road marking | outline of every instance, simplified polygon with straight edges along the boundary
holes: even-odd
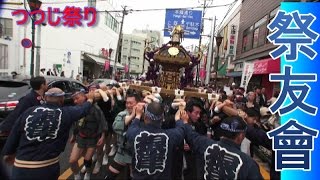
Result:
[[[73,173],[71,169],[72,168],[68,168],[64,173],[59,176],[58,180],[65,180],[69,178]],[[84,158],[82,157],[78,160],[78,164],[80,168],[82,166],[84,162]]]
[[[266,171],[264,167],[259,164],[260,172],[263,178],[263,179],[268,180],[270,179],[270,176],[269,172]]]
[[[64,173],[59,176],[58,180],[65,180],[67,179],[73,174],[71,168],[68,168]],[[259,166],[260,172],[263,178],[263,179],[268,180],[270,179],[270,175],[264,167],[259,164]],[[78,164],[80,168],[82,166],[84,162],[84,158],[82,157],[78,160]]]

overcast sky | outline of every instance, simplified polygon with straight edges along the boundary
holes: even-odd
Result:
[[[124,26],[124,33],[131,33],[133,29],[140,29],[161,30],[163,34],[162,28],[164,28],[165,18],[165,10],[161,11],[137,12],[131,13],[125,17]],[[203,6],[204,0],[122,0],[127,5],[129,9],[144,9],[165,8],[171,8],[192,7]],[[217,25],[221,22],[227,11],[229,6],[225,6],[223,7],[218,7],[207,9],[205,16],[207,18],[212,18],[217,15]],[[229,4],[235,0],[214,0],[212,1],[206,1],[212,6],[216,5]],[[204,20],[205,29],[203,34],[210,34],[211,26],[212,21]],[[184,44],[196,44],[197,40],[186,40]],[[203,37],[203,41],[208,40],[208,38]],[[166,42],[166,38],[164,42]]]

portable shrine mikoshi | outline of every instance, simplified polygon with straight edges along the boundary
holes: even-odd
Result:
[[[153,51],[148,51],[148,48],[145,49],[144,57],[149,63],[146,80],[153,83],[144,83],[140,81],[136,81],[128,87],[131,89],[140,90],[140,91],[145,90],[154,93],[156,89],[158,93],[164,98],[172,98],[181,96],[190,97],[196,97],[208,99],[215,99],[219,97],[215,94],[209,93],[202,89],[185,88],[192,83],[193,79],[193,71],[194,67],[198,65],[202,57],[202,52],[200,51],[195,55],[190,54],[192,53],[187,52],[181,44],[183,37],[184,31],[181,25],[179,25],[174,27],[171,34],[171,41],[159,48]]]

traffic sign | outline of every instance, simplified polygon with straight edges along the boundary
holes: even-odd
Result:
[[[25,38],[21,40],[21,44],[24,48],[28,48],[32,47],[32,41],[30,39],[26,38]]]
[[[201,24],[202,15],[202,11],[196,10],[184,10],[166,9],[165,25],[164,28],[165,30],[163,35],[169,37],[172,30],[176,25],[182,25],[183,28],[185,32],[184,33],[184,38],[198,39],[200,38]]]

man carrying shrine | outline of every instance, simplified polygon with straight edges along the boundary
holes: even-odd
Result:
[[[160,103],[152,102],[145,106],[138,104],[135,110],[135,117],[127,132],[128,140],[132,146],[133,155],[132,162],[133,179],[172,179],[172,161],[175,149],[183,140],[184,136],[183,123],[181,118],[188,119],[188,114],[184,111],[178,111],[175,116],[176,124],[176,128],[166,129],[166,130],[160,128],[164,118],[164,108]],[[143,120],[144,124],[140,126],[140,120]],[[143,110],[144,112],[144,117],[142,118]]]
[[[242,142],[245,137],[245,133],[247,128],[246,122],[242,118],[238,116],[231,116],[222,120],[220,127],[223,134],[219,142],[207,138],[207,137],[199,135],[198,133],[194,132],[190,126],[186,124],[185,128],[186,140],[190,144],[191,148],[199,154],[203,155],[204,167],[204,179],[262,179],[259,169],[259,167],[253,159],[244,153],[240,151],[240,146]]]
[[[141,95],[137,92],[134,90],[130,90],[130,88],[127,92],[126,97],[126,105],[125,103],[126,108],[125,110],[120,112],[115,118],[113,125],[113,129],[117,136],[117,144],[118,148],[114,158],[112,162],[108,163],[107,168],[107,174],[105,178],[106,179],[115,179],[116,176],[127,167],[131,164],[131,158],[130,149],[128,146],[127,140],[125,135],[129,125],[131,122],[131,120],[127,118],[132,112],[133,111],[135,106],[139,103],[141,99]]]
[[[74,122],[87,115],[91,107],[94,96],[93,92],[88,94],[87,101],[81,106],[66,106],[62,107],[65,93],[60,88],[51,88],[45,94],[46,103],[42,105],[32,107],[25,111],[16,121],[5,145],[2,152],[6,163],[13,164],[12,175],[11,179],[45,179],[54,180],[58,179],[60,173],[59,158],[60,153],[64,151],[69,135],[69,131],[73,123]]]

